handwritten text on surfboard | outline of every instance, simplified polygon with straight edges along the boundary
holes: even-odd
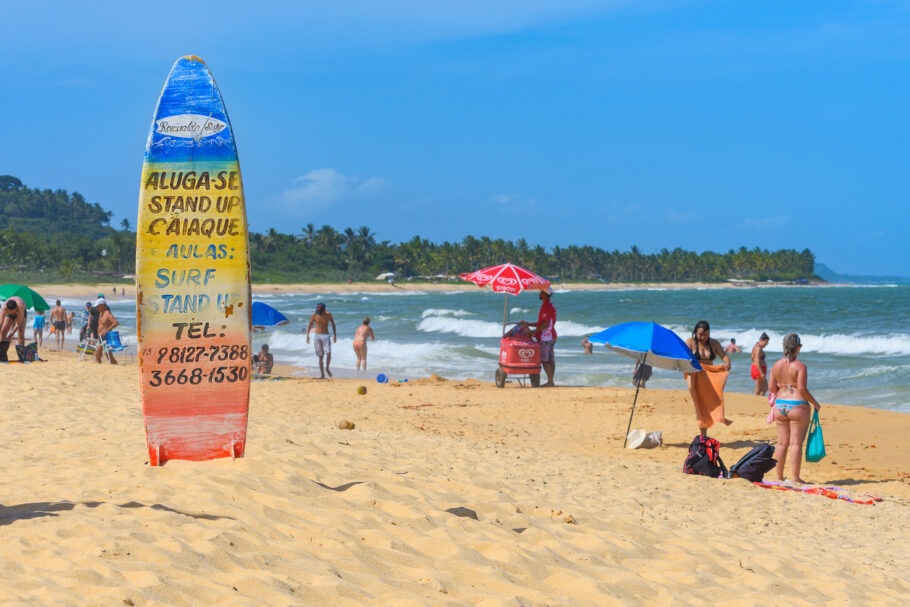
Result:
[[[241,188],[239,171],[221,171],[212,175],[207,171],[169,172],[165,171],[149,173],[143,189],[195,191],[235,191]],[[168,219],[158,217],[148,223],[147,233],[154,235],[188,236],[199,235],[208,237],[239,236],[241,227],[239,218],[225,219],[174,218]],[[209,196],[203,195],[153,195],[148,200],[147,209],[154,214],[188,212],[207,213],[212,210],[224,214],[230,214],[241,205],[241,197],[234,195]]]
[[[183,138],[199,139],[217,134],[227,127],[226,123],[217,119],[205,116],[193,114],[183,114],[163,118],[156,121],[156,132],[162,134]]]

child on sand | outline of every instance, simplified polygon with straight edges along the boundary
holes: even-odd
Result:
[[[353,344],[354,351],[357,358],[357,370],[361,370],[361,361],[363,365],[363,370],[367,370],[367,337],[375,342],[375,334],[370,326],[370,319],[366,316],[363,320],[362,325],[356,329]]]

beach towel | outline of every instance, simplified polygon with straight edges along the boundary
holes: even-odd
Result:
[[[695,407],[699,428],[710,428],[716,423],[721,423],[725,418],[723,392],[729,373],[722,365],[710,365],[702,363],[702,372],[685,374],[689,389]]]
[[[877,502],[883,501],[883,498],[868,494],[864,494],[857,496],[851,496],[842,488],[837,486],[817,487],[802,485],[791,485],[776,481],[770,482],[754,482],[753,484],[760,487],[769,489],[801,492],[807,494],[820,495],[830,499],[846,501],[854,504],[873,505]]]

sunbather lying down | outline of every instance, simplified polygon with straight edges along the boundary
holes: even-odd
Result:
[[[504,337],[508,337],[530,341],[531,339],[531,333],[529,325],[525,320],[520,321],[513,327],[505,333]]]

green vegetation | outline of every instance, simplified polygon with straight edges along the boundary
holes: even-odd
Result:
[[[272,229],[265,233],[250,233],[252,277],[255,282],[294,282],[370,280],[381,272],[395,271],[404,276],[447,276],[509,261],[526,267],[542,275],[569,280],[598,280],[624,282],[697,281],[717,282],[731,278],[761,280],[812,280],[815,257],[811,251],[745,249],[720,253],[664,249],[654,254],[643,254],[636,246],[628,251],[609,251],[589,246],[554,247],[551,251],[521,239],[515,242],[467,236],[461,242],[436,244],[417,236],[404,243],[379,242],[367,227],[338,231],[328,225],[318,229],[310,223],[298,234],[285,234]],[[27,188],[16,177],[0,176],[0,281],[19,275],[35,280],[38,271],[42,282],[115,280],[135,272],[135,235],[126,219],[118,230],[108,225],[112,214],[86,201],[80,194]]]

